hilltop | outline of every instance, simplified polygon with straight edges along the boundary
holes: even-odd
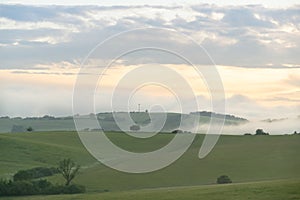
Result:
[[[248,120],[243,118],[232,115],[227,115],[204,111],[199,112],[192,112],[188,114],[174,113],[159,113],[137,112],[129,112],[131,113],[121,112],[109,112],[94,114],[93,113],[86,115],[77,115],[74,117],[85,119],[91,118],[92,119],[97,119],[103,130],[108,131],[121,131],[114,119],[118,119],[122,121],[127,120],[127,115],[129,114],[135,123],[140,125],[141,127],[145,126],[152,121],[150,120],[159,122],[163,119],[167,119],[161,131],[164,132],[170,132],[178,128],[181,124],[186,131],[189,131],[194,128],[193,126],[194,120],[199,120],[199,124],[203,125],[205,124],[209,124],[211,118],[221,121],[221,119],[225,119],[225,125],[237,125],[249,122]],[[4,133],[11,132],[25,132],[30,127],[35,131],[74,131],[75,127],[73,119],[73,116],[59,117],[46,115],[42,117],[24,117],[26,118],[16,117],[12,118],[8,117],[0,117],[0,132]],[[157,127],[151,127],[146,130],[150,132]],[[95,129],[98,127],[94,127]]]

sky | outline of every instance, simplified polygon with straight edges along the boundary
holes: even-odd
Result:
[[[95,107],[97,112],[109,111],[136,110],[139,103],[142,109],[154,111],[163,110],[173,112],[191,112],[197,109],[211,110],[211,95],[204,79],[200,77],[190,65],[177,57],[168,53],[148,50],[134,52],[116,59],[109,69],[105,70],[104,66],[114,59],[116,49],[131,49],[138,40],[148,47],[154,44],[177,50],[197,61],[195,65],[202,69],[215,66],[221,78],[225,93],[226,113],[232,114],[250,119],[281,118],[297,118],[300,114],[300,3],[293,1],[167,1],[160,5],[158,1],[125,1],[76,1],[76,5],[71,1],[39,1],[39,5],[32,1],[13,1],[0,1],[0,116],[42,116],[47,114],[57,116],[72,115],[73,91],[81,64],[93,65],[92,71],[103,75],[95,91]],[[207,57],[202,59],[197,48],[190,40],[179,37],[177,33],[148,31],[134,32],[121,40],[115,37],[111,41],[112,46],[101,53],[100,50],[86,60],[87,56],[95,46],[116,34],[140,28],[163,28],[181,33],[190,38],[205,49],[213,61],[209,63]],[[156,78],[162,76],[168,85],[175,83],[174,90],[181,98],[179,104],[174,91],[156,84],[140,86],[133,85],[136,79]],[[182,77],[192,88],[194,94],[188,96],[182,84]],[[128,77],[125,75],[139,69],[145,69],[142,74]],[[195,96],[200,107],[192,107],[190,101]],[[111,101],[113,92],[120,81],[115,99]],[[86,91],[89,86],[88,82],[86,85],[81,85],[79,90]],[[166,69],[172,70],[181,76],[174,76]],[[84,94],[80,100],[83,106],[86,102]],[[88,73],[84,75],[90,81]]]
[[[271,0],[263,0],[265,1],[257,0],[232,0],[228,1],[220,0],[169,0],[162,1],[156,0],[149,1],[143,0],[129,0],[125,1],[115,0],[79,0],[75,1],[69,0],[43,0],[38,2],[31,0],[2,0],[1,3],[6,4],[14,4],[37,5],[88,5],[111,6],[121,5],[124,6],[149,5],[165,5],[163,6],[173,5],[200,4],[198,3],[205,4],[213,4],[222,6],[235,5],[262,5],[266,7],[273,8],[278,7],[276,8],[281,8],[288,7],[299,4],[299,0],[279,0],[275,1]]]

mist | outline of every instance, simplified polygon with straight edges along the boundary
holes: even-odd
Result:
[[[226,135],[244,135],[245,133],[249,133],[253,135],[254,135],[256,130],[259,129],[263,129],[263,130],[271,135],[277,135],[292,134],[296,131],[298,133],[300,133],[300,117],[295,117],[297,118],[290,118],[271,121],[273,122],[262,121],[256,120],[258,121],[251,121],[238,125],[224,125],[221,134]],[[205,133],[208,129],[209,125],[207,124],[203,124],[198,127],[198,129],[201,133]],[[215,128],[213,124],[211,128]]]

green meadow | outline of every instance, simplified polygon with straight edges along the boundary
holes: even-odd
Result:
[[[238,200],[242,199],[253,200],[296,200],[300,199],[300,181],[290,180],[285,180],[281,181],[270,181],[246,183],[225,185],[198,186],[184,187],[176,187],[152,189],[147,189],[127,191],[117,192],[95,193],[68,195],[41,196],[21,197],[16,197],[6,198],[9,200],[17,199],[18,200],[73,200],[84,200],[88,199],[97,200],[130,200],[135,199],[150,200],[154,200],[158,199],[163,200],[172,200],[176,199],[189,200]]]
[[[81,165],[80,173],[73,182],[87,187],[87,194],[40,197],[36,196],[31,199],[202,199],[245,199],[300,199],[299,189],[300,185],[300,155],[300,135],[268,136],[221,136],[213,151],[203,159],[198,159],[198,152],[205,135],[197,135],[193,143],[186,153],[173,164],[159,171],[143,174],[129,174],[116,171],[103,165],[93,158],[86,150],[79,139],[76,132],[34,132],[30,133],[18,133],[0,134],[0,178],[11,178],[12,174],[19,170],[42,166],[57,166],[58,161],[64,158],[70,158]],[[106,135],[116,144],[125,149],[136,152],[145,152],[160,148],[169,142],[175,136],[172,134],[162,133],[148,139],[133,138],[119,132],[110,132]],[[217,177],[226,174],[232,179],[233,184],[225,185],[215,185]],[[59,174],[48,178],[52,183],[64,183]]]

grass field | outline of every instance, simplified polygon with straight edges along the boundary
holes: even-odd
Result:
[[[144,174],[128,174],[119,172],[106,167],[94,159],[84,148],[75,132],[34,132],[32,133],[8,134],[0,134],[0,177],[8,178],[18,170],[41,166],[55,166],[60,159],[71,158],[82,166],[81,172],[74,181],[87,187],[88,194],[76,196],[64,196],[60,199],[83,199],[87,198],[93,199],[99,194],[92,194],[100,192],[99,199],[117,199],[122,197],[138,199],[143,195],[147,199],[154,199],[158,196],[162,199],[169,199],[168,192],[175,196],[187,194],[187,199],[192,199],[198,196],[213,195],[212,199],[220,199],[221,191],[233,195],[232,199],[239,199],[237,193],[241,195],[250,195],[248,199],[257,199],[253,195],[259,195],[260,188],[266,188],[262,195],[277,194],[281,190],[288,192],[292,190],[291,194],[295,193],[296,198],[291,195],[291,199],[300,199],[299,194],[292,188],[299,187],[299,181],[274,181],[283,179],[300,180],[299,170],[300,166],[300,135],[278,136],[222,136],[212,152],[205,158],[200,160],[197,156],[204,136],[199,134],[190,148],[183,156],[170,166],[156,172]],[[173,134],[160,134],[150,139],[142,139],[132,138],[122,133],[111,132],[107,134],[112,141],[122,147],[135,152],[147,151],[162,147],[172,139]],[[229,175],[236,185],[228,186],[196,186],[199,185],[210,185],[215,183],[217,177],[224,174]],[[59,175],[48,178],[54,182],[63,183],[63,179]],[[184,187],[184,188],[153,190],[143,190],[153,188],[176,187]],[[254,181],[272,181],[265,183],[250,183],[248,192],[248,185],[239,184]],[[109,193],[101,193],[105,190],[109,190]]]
[[[97,200],[130,200],[134,199],[145,200],[154,200],[158,199],[163,200],[213,200],[259,200],[300,200],[300,180],[282,180],[280,181],[270,181],[240,184],[220,185],[202,186],[182,187],[151,189],[146,189],[121,192],[93,193],[88,194],[70,195],[41,196],[16,197],[6,198],[9,200],[14,200],[12,199],[20,200],[24,199],[29,200],[84,200],[88,199]]]

